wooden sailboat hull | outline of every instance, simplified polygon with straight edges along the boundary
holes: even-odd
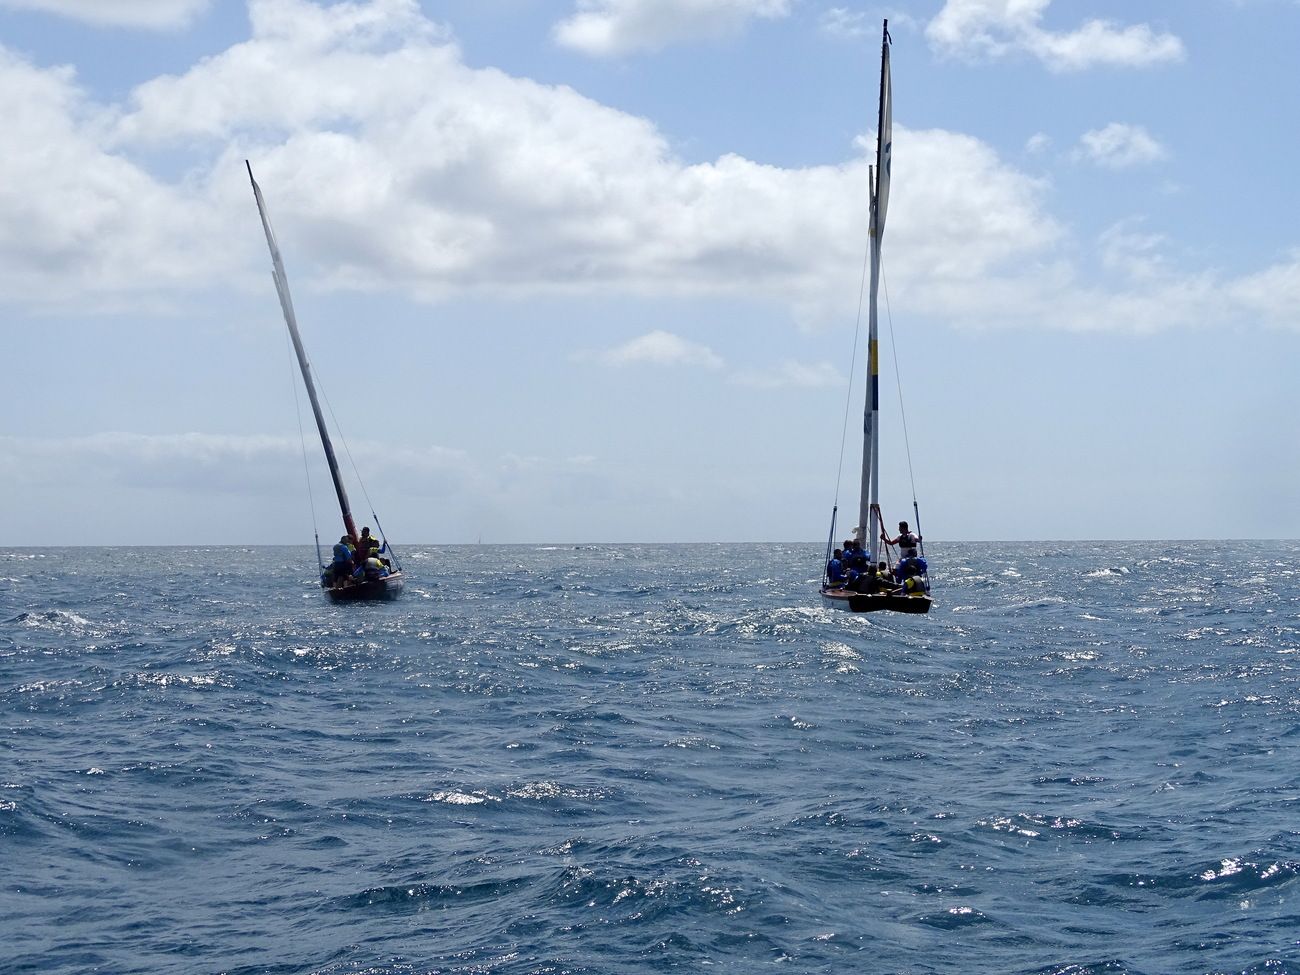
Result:
[[[927,614],[934,602],[928,595],[878,594],[868,594],[858,593],[851,590],[822,588],[821,593],[824,604],[839,610],[860,613],[887,611],[914,614]]]
[[[331,600],[335,602],[370,601],[394,600],[399,596],[404,586],[404,579],[400,570],[378,580],[368,580],[339,587],[327,587],[325,591]]]

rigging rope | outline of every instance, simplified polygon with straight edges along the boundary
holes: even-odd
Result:
[[[348,444],[328,396],[317,374],[317,386],[326,404],[336,434],[343,447],[345,453],[352,468],[357,482],[360,487],[367,506],[371,510],[372,518],[381,534],[381,540],[386,541],[370,498],[358,466],[351,454]]]
[[[826,551],[823,565],[822,582],[824,586],[829,583],[829,564],[833,553],[836,521],[838,505],[833,508]]]
[[[890,345],[894,364],[899,401],[901,422],[909,473],[909,479],[912,491],[912,500],[914,513],[915,529],[918,539],[919,554],[924,558],[924,544],[913,467],[901,382],[901,373],[898,361],[897,343],[894,334],[888,289],[882,261],[881,270],[881,283],[885,298],[887,320],[890,332]]]
[[[293,391],[297,421],[299,429],[310,510],[319,566],[323,569],[324,565],[320,547],[317,518],[314,506],[314,499],[310,473],[310,467],[303,424],[298,387],[299,380],[296,369],[297,363],[289,334],[286,330],[285,335],[286,346],[289,352],[290,375],[290,384]]]
[[[372,514],[384,548],[387,552],[391,554],[393,564],[398,571],[401,571],[400,561],[395,550],[388,541],[377,515],[372,508]]]
[[[852,397],[857,366],[856,350],[859,346],[865,290],[870,257],[870,233],[868,233],[861,278],[853,344],[851,353],[849,374],[850,378],[845,404],[834,498],[834,507],[838,508],[839,495],[842,477],[842,471],[847,435],[847,426],[852,404]]]
[[[882,259],[880,272],[882,289],[885,297],[886,315],[890,333],[890,343],[895,372],[900,408],[901,423],[907,459],[914,509],[917,505],[914,473],[901,383],[901,376],[898,360],[897,344],[894,333],[888,289]],[[917,516],[919,532],[919,510]]]
[[[859,291],[859,299],[855,323],[854,339],[851,352],[849,374],[850,378],[846,395],[834,497],[827,548],[823,565],[823,583],[828,581],[829,562],[833,552],[835,531],[842,478],[843,463],[846,446],[848,421],[851,409],[855,375],[857,368],[857,350],[860,340],[863,306],[870,255],[870,234],[868,232]]]
[[[377,529],[380,537],[388,552],[392,554],[393,564],[399,572],[401,567],[395,551],[388,543],[386,537],[367,492],[364,480],[361,475],[359,468],[351,454],[347,441],[338,422],[337,417],[319,376],[312,366],[312,370],[316,375],[316,385],[319,393],[324,400],[337,437],[340,442],[352,468],[357,482],[360,487]],[[319,541],[318,543],[318,559],[319,557]]]

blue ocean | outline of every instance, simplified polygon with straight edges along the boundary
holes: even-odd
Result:
[[[409,585],[398,603],[331,605],[319,591],[310,547],[0,550],[0,972],[334,975],[713,972],[866,973],[1300,973],[1300,542],[936,544],[927,545],[937,604],[930,616],[853,616],[818,605],[821,545],[399,546]]]

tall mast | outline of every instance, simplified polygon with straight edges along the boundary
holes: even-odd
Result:
[[[867,532],[872,565],[876,563],[879,551],[879,365],[878,338],[878,297],[880,274],[880,252],[887,209],[891,172],[892,134],[892,94],[889,63],[890,37],[885,19],[882,31],[882,43],[876,166],[871,180],[869,334],[868,349],[868,389],[865,407],[859,526]]]
[[[337,459],[328,432],[312,377],[310,368],[298,329],[282,258],[273,233],[260,189],[253,176],[250,163],[245,160],[273,264],[273,275],[285,321],[289,331],[315,418],[346,530],[354,544],[359,544],[359,539],[344,486],[341,479]]]

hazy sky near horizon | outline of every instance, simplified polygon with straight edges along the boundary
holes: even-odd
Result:
[[[926,539],[1300,537],[1296,364],[1300,362],[1300,230],[1292,182],[1300,150],[1299,1],[938,0],[885,4],[806,0],[0,0],[0,307],[9,389],[0,427],[0,467],[9,512],[0,545],[309,542],[313,517],[328,541],[339,521],[286,338],[243,160],[252,160],[284,253],[306,345],[345,442],[340,447],[359,525],[376,509],[392,538],[411,542],[824,540],[834,498],[849,377],[854,395],[839,495],[842,535],[855,519],[864,346],[852,352],[865,244],[867,164],[873,153],[881,18],[893,34],[894,164],[885,265],[882,507],[890,522],[911,515],[911,489],[893,368],[896,349]]]

